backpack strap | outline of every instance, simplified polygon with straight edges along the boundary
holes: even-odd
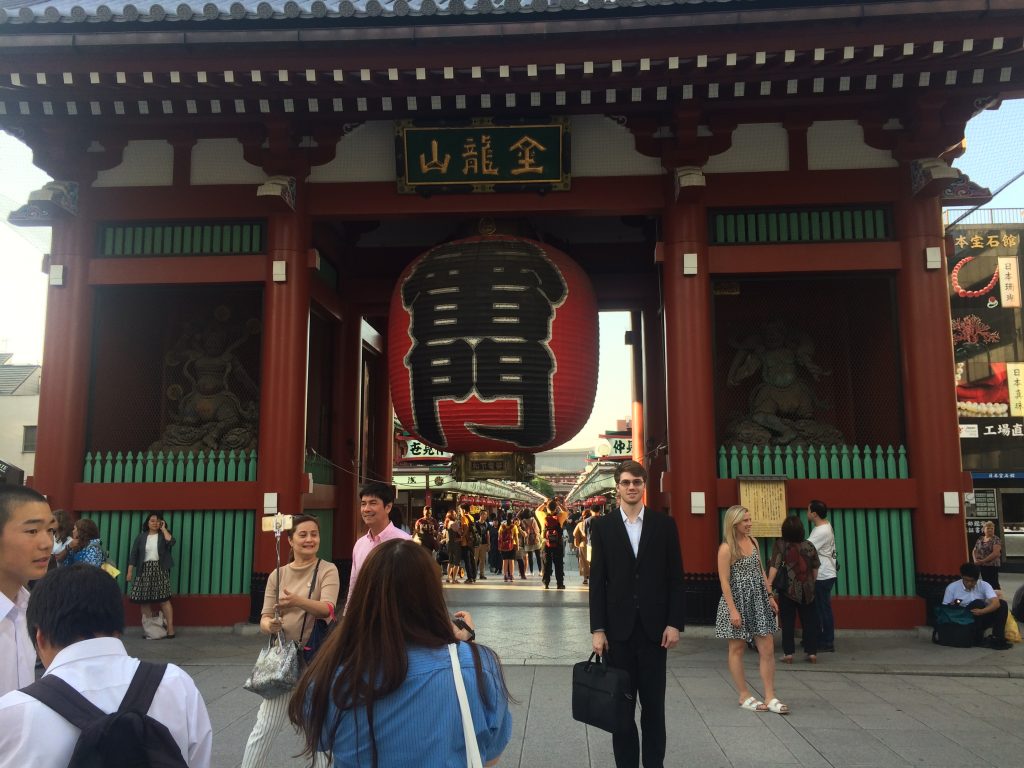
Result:
[[[117,711],[120,715],[131,711],[141,715],[146,715],[167,668],[167,663],[158,664],[144,661],[140,661],[139,666]]]
[[[45,675],[36,682],[22,689],[22,692],[36,699],[83,732],[89,725],[107,714],[87,699],[82,694],[56,675]]]

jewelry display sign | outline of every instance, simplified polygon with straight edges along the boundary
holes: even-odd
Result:
[[[463,192],[485,193],[499,191],[565,191],[571,187],[568,119],[555,119],[545,122],[499,124],[481,119],[468,124],[429,125],[406,121],[396,122],[396,168],[399,192],[421,194]]]
[[[750,535],[758,537],[778,538],[781,534],[781,525],[789,511],[786,502],[785,476],[742,476],[738,477],[740,503],[750,511],[753,525]]]
[[[1024,467],[1024,342],[1020,336],[1022,302],[1019,265],[1024,224],[962,224],[949,228],[947,235],[952,247],[949,278],[958,420],[964,469],[974,471],[1016,470]]]

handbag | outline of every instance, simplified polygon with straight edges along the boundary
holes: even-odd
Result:
[[[334,608],[328,603],[330,607],[330,614],[328,619],[316,618],[306,643],[302,648],[301,660],[304,665],[308,665],[312,660],[334,626],[335,620]],[[320,559],[318,559],[313,572],[307,599],[311,599],[316,583]],[[304,615],[299,637],[300,641],[305,633],[306,620],[309,616],[308,612]]]
[[[458,655],[456,642],[448,645],[452,665],[453,675],[461,711],[461,715],[467,759],[467,768],[483,768],[482,759],[477,741],[467,694]]]
[[[296,642],[285,640],[284,633],[280,631],[271,635],[265,648],[261,650],[252,671],[242,687],[268,699],[277,697],[292,690],[298,682],[300,672],[298,646]],[[274,527],[277,576],[275,604],[280,601],[280,542],[281,528],[279,524]],[[275,607],[275,619],[280,617]]]
[[[576,720],[615,734],[634,719],[635,699],[631,691],[629,674],[626,670],[610,667],[596,653],[592,653],[589,660],[574,665],[572,679],[572,717]]]

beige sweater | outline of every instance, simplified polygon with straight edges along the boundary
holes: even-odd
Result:
[[[328,560],[321,560],[317,576],[317,584],[312,591],[310,599],[328,602],[336,606],[340,587],[340,580],[337,567]],[[313,563],[302,568],[297,568],[291,563],[281,567],[281,588],[305,598],[310,593],[310,582],[316,561]],[[304,635],[300,640],[299,636],[305,612],[297,608],[285,609],[282,615],[282,625],[286,639],[305,642],[312,630],[315,617],[311,616],[306,620]],[[262,616],[273,616],[278,578],[276,569],[269,575],[262,612]]]

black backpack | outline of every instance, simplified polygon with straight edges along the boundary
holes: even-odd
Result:
[[[63,680],[53,675],[48,675],[21,690],[48,707],[81,731],[67,768],[187,768],[187,762],[181,754],[179,747],[166,726],[146,714],[166,669],[166,665],[141,662],[117,711],[107,715]]]

